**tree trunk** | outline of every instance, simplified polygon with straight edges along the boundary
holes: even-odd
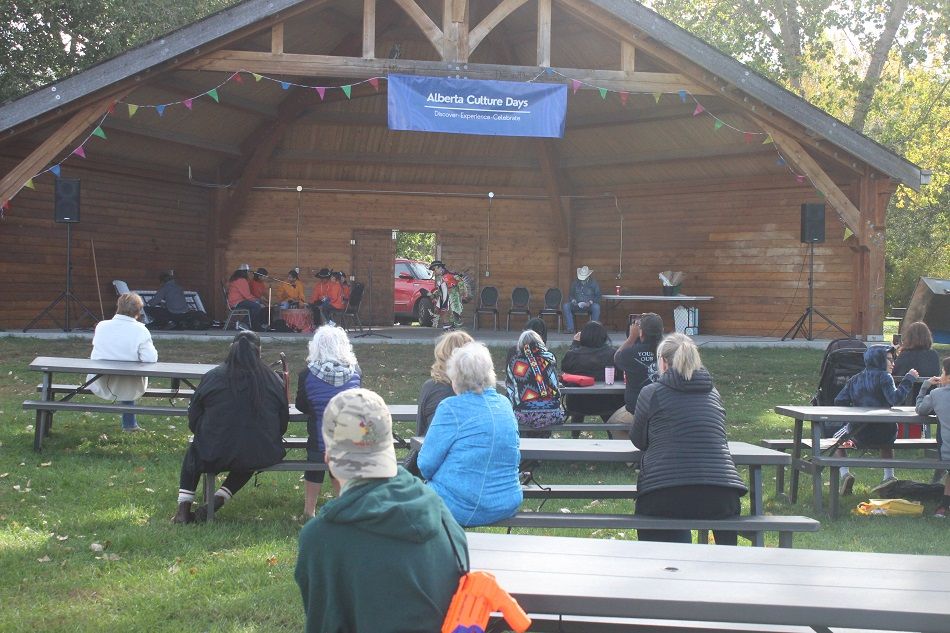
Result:
[[[797,13],[797,0],[774,0],[774,10],[775,16],[778,21],[782,39],[781,53],[784,58],[789,77],[789,82],[792,89],[797,95],[803,95],[804,91],[801,80],[803,72],[802,61],[801,26]]]
[[[908,0],[893,0],[884,28],[874,46],[869,64],[855,102],[854,112],[850,125],[859,131],[863,131],[866,123],[867,117],[874,95],[879,84],[884,65],[895,40],[896,33],[902,22],[908,7]]]

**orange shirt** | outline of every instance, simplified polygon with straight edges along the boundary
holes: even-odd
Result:
[[[228,305],[232,308],[242,301],[246,300],[255,301],[258,298],[252,295],[246,279],[242,278],[238,278],[228,284]]]
[[[251,294],[256,298],[266,298],[267,292],[267,288],[266,284],[258,279],[254,278],[254,279],[249,280],[249,289]]]
[[[334,309],[343,311],[345,308],[346,294],[347,292],[343,285],[337,281],[333,281],[330,295],[328,295],[330,299],[330,304]]]
[[[319,277],[312,291],[311,298],[311,303],[318,303],[325,297],[332,299],[331,292],[332,294],[332,286],[337,286],[339,285],[329,279],[321,279]]]

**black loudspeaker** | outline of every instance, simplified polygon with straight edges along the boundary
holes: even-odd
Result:
[[[801,204],[801,243],[821,243],[825,241],[825,205],[817,203]]]
[[[80,179],[57,178],[55,182],[54,215],[54,221],[58,223],[76,223],[80,222]]]

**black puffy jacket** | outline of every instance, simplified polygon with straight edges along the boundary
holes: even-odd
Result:
[[[270,466],[282,460],[285,454],[281,438],[286,431],[289,417],[289,407],[283,384],[275,374],[268,372],[268,379],[264,388],[260,415],[254,414],[250,392],[247,388],[240,388],[236,398],[227,381],[225,366],[221,365],[206,373],[193,395],[189,407],[189,427],[195,435],[194,444],[199,454],[199,463],[203,472],[248,471]]]
[[[637,483],[640,494],[671,487],[689,485],[711,485],[738,489],[745,493],[747,489],[737,471],[728,447],[725,426],[725,412],[720,395],[713,385],[712,377],[705,368],[700,368],[689,381],[673,370],[667,370],[658,381],[643,388],[638,399],[630,441],[643,451],[640,474]]]

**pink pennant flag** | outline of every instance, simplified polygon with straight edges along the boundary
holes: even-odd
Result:
[[[82,158],[86,158],[86,155],[83,146],[78,146],[72,153]]]
[[[744,141],[746,144],[751,143],[754,139],[754,134],[750,132],[745,132],[743,133]]]
[[[115,108],[117,103],[116,101],[112,101],[109,106],[108,109],[108,114],[112,115],[113,114],[115,113]]]
[[[188,98],[190,99],[186,99],[182,102],[184,105],[188,110],[192,110],[193,103],[192,99]]]
[[[619,93],[621,104],[626,107],[628,96],[628,92],[622,91]]]
[[[697,116],[703,112],[704,112],[704,109],[702,105],[697,103],[696,107],[693,112],[693,117]]]
[[[576,94],[581,85],[581,82],[575,79],[571,79],[572,93]]]
[[[803,184],[805,181],[805,177],[802,175],[796,175],[796,180],[799,184]]]
[[[9,200],[5,200],[2,205],[2,210],[6,211],[10,210],[11,206],[10,202]]]
[[[234,81],[239,84],[243,84],[244,80],[240,73],[241,72],[236,72],[233,76]]]
[[[314,88],[317,92],[321,100],[323,100],[325,95],[326,88],[325,87],[324,87],[319,86]]]
[[[374,88],[374,90],[378,91],[378,87],[379,81],[378,83],[378,78],[374,77],[368,80],[369,84]]]

